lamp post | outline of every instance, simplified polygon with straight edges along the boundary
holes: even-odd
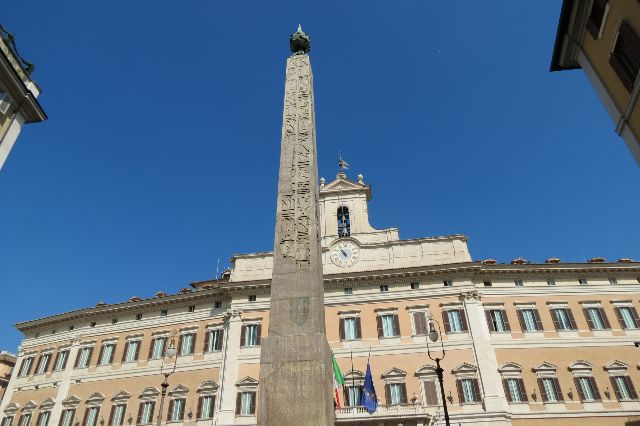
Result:
[[[175,341],[172,337],[169,348],[167,348],[165,355],[163,358],[161,366],[161,372],[164,376],[164,379],[161,385],[162,389],[161,394],[161,399],[157,421],[157,426],[161,426],[161,422],[163,413],[163,409],[164,401],[167,391],[169,385],[168,381],[168,377],[175,372],[177,361],[177,352],[174,346]],[[164,372],[164,363],[165,357],[170,359],[175,358],[174,362],[173,367],[170,372]]]
[[[441,330],[439,322],[431,317],[430,316],[429,331],[427,338],[427,345],[428,355],[431,360],[436,362],[436,371],[439,382],[446,426],[450,426],[450,423],[445,394],[443,383],[443,369],[440,365],[440,361],[445,358],[445,349],[442,341],[441,340],[442,357],[433,357],[430,351],[429,344],[429,339],[433,342],[438,341]],[[434,325],[434,321],[437,325],[438,329],[437,331]]]

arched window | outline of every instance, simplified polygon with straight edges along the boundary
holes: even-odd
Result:
[[[338,237],[350,237],[350,224],[349,209],[344,206],[339,207],[337,212],[338,230]]]

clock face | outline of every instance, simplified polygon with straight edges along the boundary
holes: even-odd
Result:
[[[330,258],[332,262],[336,265],[340,267],[350,267],[358,261],[360,253],[359,252],[359,247],[354,243],[350,241],[341,241],[333,246],[330,252]]]

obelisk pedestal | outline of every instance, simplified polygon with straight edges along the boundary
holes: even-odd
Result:
[[[324,313],[324,298],[318,205],[319,194],[316,151],[312,72],[309,59],[309,37],[299,29],[291,37],[292,56],[287,60],[275,240],[268,337],[262,338],[258,409],[258,424],[262,426],[334,426],[331,353],[326,339]]]

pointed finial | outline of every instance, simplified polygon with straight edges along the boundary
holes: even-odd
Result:
[[[297,32],[293,33],[290,37],[290,48],[294,55],[307,54],[310,49],[310,37],[306,33],[302,31],[301,25],[299,23]]]

